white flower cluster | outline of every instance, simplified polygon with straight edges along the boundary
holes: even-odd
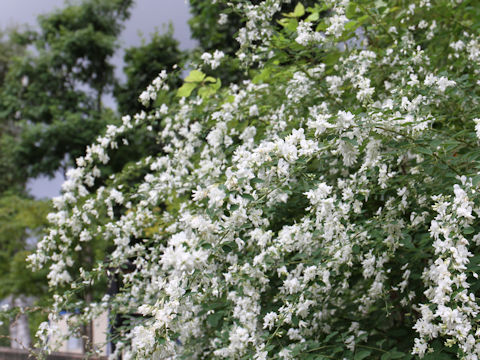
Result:
[[[434,207],[438,214],[431,223],[430,233],[434,241],[433,245],[437,258],[425,271],[423,275],[425,282],[429,286],[425,292],[427,298],[434,307],[424,304],[420,305],[421,318],[416,322],[415,327],[421,337],[415,340],[414,354],[425,355],[428,340],[442,336],[446,338],[449,345],[457,344],[464,353],[469,355],[464,358],[470,360],[477,359],[480,355],[480,327],[476,323],[476,318],[480,310],[474,293],[469,291],[470,286],[466,272],[469,260],[473,255],[469,250],[469,242],[462,233],[467,228],[472,224],[475,218],[472,213],[474,204],[469,199],[469,194],[457,183],[454,187],[455,198],[451,198],[439,196],[435,197],[436,203]],[[462,177],[463,184],[472,196],[472,184]],[[473,271],[472,276],[478,280],[478,275]],[[475,210],[480,213],[480,208]]]
[[[156,101],[158,91],[162,90],[169,91],[169,86],[165,81],[167,77],[167,73],[164,69],[158,76],[158,77],[153,80],[152,84],[148,86],[146,90],[141,93],[139,97],[139,101],[145,106],[148,106],[150,103],[150,101]]]
[[[204,53],[201,55],[201,59],[203,60],[205,64],[209,66],[213,69],[215,69],[220,65],[222,57],[223,59],[225,55],[222,51],[217,50],[212,54],[208,53]]]
[[[366,47],[340,49],[335,45],[346,31],[348,12],[363,20],[373,15],[345,1],[327,1],[323,21],[325,33],[315,32],[311,23],[300,20],[296,30],[286,34],[284,43],[275,48],[279,30],[270,22],[288,1],[267,0],[254,5],[249,1],[236,1],[233,6],[245,15],[246,26],[239,31],[240,59],[247,63],[261,60],[260,73],[264,80],[245,80],[207,98],[192,95],[131,118],[124,117],[122,126],[110,126],[69,174],[61,197],[55,200],[56,212],[48,216],[53,226],[30,258],[35,267],[50,266],[49,281],[53,288],[67,285],[78,291],[94,282],[120,276],[123,286],[120,292],[97,306],[118,314],[141,314],[119,338],[117,350],[126,358],[300,359],[314,356],[353,359],[360,350],[382,351],[395,356],[425,355],[435,338],[455,350],[459,358],[474,360],[480,356],[478,300],[472,285],[477,277],[469,263],[480,241],[475,229],[478,218],[478,189],[466,155],[478,142],[478,119],[469,110],[478,100],[467,79],[460,82],[451,68],[436,70],[431,48],[418,46],[415,37],[438,42],[436,28],[447,24],[415,18],[418,9],[437,11],[423,0],[404,9],[400,22],[392,10],[395,31],[383,32],[376,16],[365,29]],[[163,145],[163,153],[142,159],[134,167],[145,175],[133,188],[128,185],[128,171],[112,176],[104,186],[98,186],[102,166],[109,163],[109,153],[126,144],[126,135],[151,122],[161,121],[163,127],[157,141]],[[96,241],[109,245],[108,261],[87,272],[75,255]],[[461,45],[456,38],[447,45],[456,55],[441,60],[470,63],[475,55],[475,45]],[[419,334],[415,342],[395,351],[399,343],[381,337],[398,328]],[[155,99],[156,90],[166,89],[167,74],[163,73],[141,97],[146,104]],[[214,69],[222,57],[221,52],[201,56]],[[81,302],[71,305],[66,295],[56,297],[56,307],[83,306]],[[470,100],[455,110],[460,113],[454,120],[450,103]],[[279,63],[289,53],[297,54],[296,61]],[[94,305],[85,303],[82,312],[91,313]],[[45,342],[49,329],[44,325],[41,332]],[[471,63],[457,72],[473,71]],[[333,64],[322,52],[334,54]],[[385,49],[375,47],[386,41]],[[457,177],[467,171],[470,177]]]
[[[306,46],[312,43],[321,43],[325,36],[325,35],[319,32],[312,31],[312,24],[308,22],[300,21],[300,22],[297,28],[297,36],[295,41],[300,44]]]

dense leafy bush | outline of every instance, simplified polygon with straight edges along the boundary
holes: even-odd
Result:
[[[58,293],[50,319],[54,321],[59,309],[82,309],[81,322],[104,310],[123,315],[125,326],[118,329],[113,340],[126,359],[206,358],[249,359],[406,359],[416,357],[477,359],[480,354],[479,293],[478,270],[480,260],[478,168],[480,40],[480,8],[477,1],[323,1],[306,8],[299,2],[290,13],[280,13],[281,0],[266,0],[255,5],[245,0],[226,2],[246,26],[238,32],[239,51],[235,60],[217,51],[203,56],[197,65],[215,68],[220,62],[241,61],[247,81],[222,88],[218,79],[193,69],[173,102],[163,72],[140,97],[142,103],[155,103],[154,111],[123,117],[123,126],[110,126],[70,172],[61,197],[54,200],[57,211],[49,216],[53,226],[30,261],[37,267],[50,266],[49,283]],[[96,186],[102,168],[116,148],[129,145],[123,139],[145,129],[159,129],[158,142],[164,145],[162,155],[149,156],[112,177],[106,186]],[[96,284],[105,284],[114,276],[122,285],[118,294],[85,303],[81,295]],[[108,259],[91,267],[82,266],[83,249],[93,242],[112,248]],[[40,342],[56,330],[52,322],[41,325]]]

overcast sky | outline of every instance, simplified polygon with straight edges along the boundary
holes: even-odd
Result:
[[[157,26],[160,30],[162,25],[172,21],[175,29],[175,37],[180,41],[182,49],[191,48],[194,43],[190,38],[190,34],[187,22],[190,15],[189,14],[188,6],[184,0],[136,0],[130,20],[127,23],[121,39],[126,46],[138,44],[138,30],[146,34],[151,33]],[[3,27],[10,25],[21,24],[26,24],[35,25],[36,21],[38,15],[50,12],[63,6],[65,0],[0,0],[0,25]]]
[[[157,29],[163,31],[163,25],[171,21],[174,27],[174,36],[180,43],[180,49],[189,49],[195,46],[195,42],[190,37],[190,33],[187,21],[190,16],[188,6],[184,0],[136,0],[131,17],[127,23],[120,39],[123,48],[140,44],[139,31],[148,39],[148,35]],[[0,0],[0,27],[5,28],[6,26],[27,24],[35,27],[37,16],[61,8],[65,1],[61,0]],[[53,179],[42,177],[29,182],[28,186],[32,194],[38,198],[58,196],[63,177],[60,173]],[[123,53],[121,49],[115,56],[113,61],[117,67],[117,76],[121,75]]]

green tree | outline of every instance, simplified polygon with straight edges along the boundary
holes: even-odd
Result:
[[[170,25],[165,33],[161,34],[157,31],[151,34],[149,41],[142,39],[142,45],[128,48],[125,52],[124,59],[125,64],[123,71],[126,78],[126,82],[122,84],[119,83],[115,85],[114,93],[118,106],[118,111],[122,114],[128,114],[132,115],[146,108],[138,100],[140,95],[147,87],[154,78],[163,70],[171,72],[175,66],[181,67],[185,56],[185,54],[178,49],[178,41],[173,38],[173,27]],[[173,89],[180,85],[180,77],[172,78],[169,80],[169,86]]]
[[[35,201],[26,196],[25,183],[28,177],[44,174],[51,175],[60,167],[67,168],[103,130],[106,124],[113,122],[115,118],[113,111],[104,107],[102,101],[103,96],[112,91],[115,80],[111,58],[118,46],[118,37],[134,0],[86,0],[81,2],[70,3],[61,10],[39,17],[39,31],[18,31],[10,35],[9,40],[1,43],[2,55],[0,59],[1,94],[0,101],[0,250],[0,274],[0,296],[36,295],[40,297],[46,293],[46,278],[44,272],[31,273],[26,267],[25,258],[29,253],[29,245],[41,231],[46,222],[46,215],[50,208],[50,202]],[[97,249],[91,248],[86,256],[84,263],[92,262]],[[23,51],[27,47],[33,48],[31,52]]]
[[[191,16],[188,23],[190,27],[192,37],[199,41],[200,48],[204,51],[222,50],[226,53],[233,55],[238,49],[238,45],[235,39],[236,34],[242,26],[242,17],[229,9],[225,4],[221,3],[202,0],[189,0]]]
[[[26,266],[25,258],[34,247],[35,238],[41,235],[41,229],[47,225],[46,215],[51,209],[49,201],[39,201],[27,198],[25,196],[14,194],[3,194],[0,199],[0,299],[4,298],[9,295],[28,295],[37,296],[46,292],[45,271],[32,273]]]
[[[6,75],[10,66],[12,58],[16,56],[19,56],[25,53],[25,46],[12,40],[11,35],[16,31],[18,31],[18,28],[14,27],[12,28],[8,28],[5,30],[0,31],[0,84],[3,84]]]
[[[34,296],[38,299],[47,293],[46,271],[33,272],[27,268],[25,259],[34,247],[35,239],[41,236],[41,231],[47,223],[46,215],[51,209],[48,201],[36,201],[27,196],[25,191],[26,173],[24,168],[18,163],[18,140],[21,130],[18,123],[8,118],[3,111],[0,115],[0,299],[4,300],[8,298],[11,303],[23,302],[25,296]],[[14,29],[7,29],[0,38],[0,89],[3,85],[7,74],[10,70],[14,58],[25,55],[25,46],[15,41],[12,37]],[[26,315],[17,317],[14,327],[9,320],[0,329],[0,344],[10,346],[11,331],[21,328],[28,329],[28,321]],[[30,342],[28,336],[21,341],[28,346]],[[37,320],[44,320],[41,316]]]
[[[14,187],[18,190],[23,188],[25,181],[25,174],[22,168],[16,162],[17,151],[18,145],[16,139],[19,133],[19,128],[17,123],[8,118],[0,106],[0,194],[4,193],[7,189]],[[7,74],[11,66],[12,61],[14,57],[22,56],[25,52],[25,46],[14,41],[11,36],[18,28],[10,28],[0,32],[0,90],[3,85]]]
[[[95,139],[105,126],[109,118],[104,116],[105,110],[102,103],[102,97],[113,89],[114,79],[114,67],[111,62],[111,58],[118,47],[117,39],[123,27],[123,23],[130,15],[129,9],[134,0],[86,0],[79,3],[73,3],[53,13],[38,17],[40,30],[18,33],[16,38],[19,44],[32,46],[35,50],[23,56],[17,57],[7,73],[2,93],[2,112],[5,118],[17,121],[22,126],[19,156],[20,165],[26,168],[31,177],[42,173],[51,175],[62,165],[65,169],[77,157],[85,151],[85,147]]]

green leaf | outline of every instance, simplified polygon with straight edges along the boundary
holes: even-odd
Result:
[[[321,22],[317,25],[316,30],[318,32],[325,31],[327,29],[328,25],[323,21]]]
[[[277,22],[286,29],[293,32],[294,30],[295,32],[298,26],[298,22],[296,19],[292,18],[290,19],[284,18],[277,21]]]
[[[480,182],[480,175],[477,175],[473,177],[472,182],[474,186],[478,185]]]
[[[345,24],[345,30],[347,31],[351,30],[356,29],[359,25],[357,21],[349,21],[349,22]]]
[[[338,331],[335,331],[326,336],[326,339],[325,337],[324,341],[327,342],[333,338],[338,334]]]
[[[408,355],[402,352],[396,351],[397,350],[393,350],[391,351],[390,352],[390,359],[402,359],[408,357]]]
[[[371,353],[371,351],[369,350],[360,350],[355,353],[354,360],[362,360],[368,357]]]
[[[210,86],[214,87],[212,88],[215,88],[216,91],[221,88],[221,81],[220,79],[216,79],[216,82]]]
[[[188,97],[197,86],[197,84],[195,83],[185,83],[177,90],[177,94],[175,94],[179,97]]]
[[[436,352],[426,354],[424,358],[422,359],[427,360],[451,360],[452,358],[451,356],[445,353],[443,353],[435,351]]]
[[[350,2],[346,10],[346,14],[347,18],[352,19],[355,15],[357,8],[357,4],[353,2]]]
[[[385,353],[381,356],[381,360],[400,359],[409,357],[408,356],[408,355],[402,352],[400,352],[396,350],[392,350],[386,353]]]
[[[305,9],[302,3],[299,2],[296,6],[293,12],[285,14],[282,14],[287,17],[298,18],[304,15],[305,13]]]
[[[420,147],[417,150],[418,152],[429,155],[432,155],[433,153],[432,149],[428,148],[424,148]]]
[[[305,13],[305,9],[302,3],[299,2],[296,6],[293,13],[294,17],[300,17],[304,15]]]
[[[207,323],[212,327],[216,328],[223,317],[223,313],[221,312],[215,312],[207,317]]]
[[[201,88],[200,89],[198,93],[202,98],[206,98],[210,97],[215,94],[220,87],[219,80],[217,83],[211,84],[208,85]]]
[[[471,227],[467,227],[463,229],[463,233],[469,235],[467,234],[471,234],[475,232],[475,229]]]
[[[263,82],[269,79],[272,72],[272,68],[268,67],[267,67],[263,69],[254,77],[252,82],[256,84]],[[480,179],[480,176],[479,177]]]
[[[361,24],[365,22],[366,20],[370,19],[369,15],[364,15],[360,17],[357,20],[358,23]]]
[[[259,178],[254,178],[250,180],[251,182],[251,183],[255,184],[260,183],[264,183],[264,180]]]
[[[383,0],[379,0],[375,1],[375,6],[378,10],[378,8],[386,7],[387,6],[387,2],[386,4]]]
[[[391,359],[390,354],[391,353],[385,353],[381,356],[380,360],[389,360]]]
[[[315,12],[311,14],[306,18],[306,20],[304,21],[309,22],[313,22],[318,21],[319,17],[319,13],[317,12]]]
[[[248,200],[253,201],[255,200],[252,195],[248,194],[243,194],[242,197]]]
[[[185,78],[185,82],[189,83],[196,82],[201,82],[205,79],[206,75],[202,72],[198,70],[192,70],[189,75]]]

